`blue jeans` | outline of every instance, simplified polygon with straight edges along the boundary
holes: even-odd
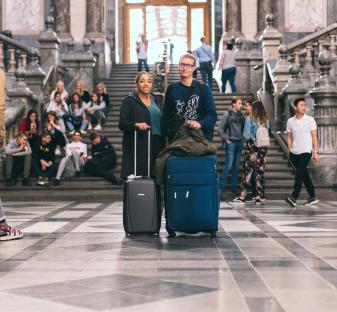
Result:
[[[233,67],[229,68],[222,70],[222,78],[221,76],[222,82],[222,92],[224,93],[226,90],[226,86],[228,79],[231,87],[231,92],[234,93],[236,92],[235,79],[236,71],[236,67]]]
[[[228,175],[229,171],[232,170],[232,191],[236,193],[238,192],[238,170],[242,151],[244,146],[242,142],[233,142],[230,144],[226,144],[226,150],[225,148],[226,156],[223,172],[222,179],[220,182],[220,188],[223,192],[224,191],[226,190]]]
[[[145,69],[148,73],[149,71],[149,67],[147,63],[147,59],[138,59],[138,72],[142,71],[142,67],[143,67],[142,65],[144,64]]]

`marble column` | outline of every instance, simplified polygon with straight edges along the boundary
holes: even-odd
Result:
[[[226,0],[226,32],[225,37],[230,37],[234,35],[236,37],[241,37],[243,36],[242,32],[241,13],[241,0]]]
[[[277,28],[277,23],[278,17],[277,13],[276,4],[274,0],[257,0],[257,28],[258,36],[262,33],[266,26],[266,16],[269,14],[273,14],[275,19],[274,23],[274,27]]]
[[[71,37],[70,22],[70,0],[54,0],[53,5],[53,15],[55,22],[55,30],[61,41],[69,41],[73,40],[72,35]]]
[[[101,0],[87,0],[86,5],[86,33],[85,37],[88,38],[103,38],[103,5],[103,1]]]

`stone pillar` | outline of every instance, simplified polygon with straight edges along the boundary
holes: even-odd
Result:
[[[319,54],[318,61],[321,73],[319,78],[315,83],[315,87],[309,92],[315,103],[315,118],[318,128],[318,134],[320,161],[317,163],[312,163],[312,168],[311,168],[314,180],[320,184],[331,185],[337,182],[337,156],[336,152],[337,148],[337,108],[336,104],[337,96],[337,91],[336,80],[330,74],[331,65],[332,61],[330,53],[326,50],[324,50]]]
[[[268,75],[269,75],[267,66],[270,61],[279,59],[279,54],[278,49],[281,43],[282,35],[275,29],[273,25],[274,21],[274,17],[271,13],[266,16],[267,27],[264,30],[260,38],[262,42],[263,62],[263,74],[262,93],[266,93],[267,92],[269,80]],[[272,121],[274,118],[274,106],[273,108],[274,103],[266,102],[266,109]],[[262,94],[263,99],[265,94]]]
[[[84,51],[76,52],[70,49],[69,51],[62,59],[63,62],[68,71],[67,72],[67,79],[70,83],[71,87],[75,86],[76,81],[81,80],[83,81],[85,86],[89,92],[92,92],[94,88],[94,72],[96,60],[91,51],[89,50],[91,45],[89,40],[85,39],[83,44],[84,48]]]
[[[62,42],[72,41],[72,38],[70,26],[70,0],[54,0],[53,5],[53,15],[55,22],[55,30]]]
[[[291,110],[293,102],[296,98],[300,98],[305,97],[305,95],[308,91],[306,85],[300,77],[299,79],[300,66],[294,63],[288,69],[291,76],[288,82],[282,90],[282,94],[279,100],[279,105],[278,112],[280,116],[277,120],[279,126],[278,130],[285,131],[286,129],[286,125],[288,118],[294,115],[294,111]]]
[[[276,16],[275,20],[276,20],[274,24],[275,28],[277,28],[277,12],[276,7],[275,9],[276,1],[272,0],[257,0],[257,36],[261,35],[261,34],[265,28],[265,19],[266,15],[271,14],[275,15]]]
[[[253,94],[257,94],[258,90],[260,89],[262,84],[263,70],[261,65],[262,61],[262,52],[260,48],[259,47],[259,40],[255,39],[252,44],[252,49],[250,52],[249,60],[249,64],[250,70],[249,69],[250,77],[250,89],[249,93]]]
[[[59,56],[59,47],[60,41],[53,29],[54,24],[54,20],[50,15],[46,21],[46,30],[41,33],[38,39],[40,45],[41,63],[46,64],[54,67],[53,74],[52,84],[55,85],[57,78],[57,68]]]
[[[236,82],[237,92],[239,93],[243,93],[245,94],[250,93],[250,75],[249,58],[250,52],[248,51],[244,51],[242,48],[243,44],[243,40],[242,38],[238,38],[235,42],[236,47],[237,47],[235,56],[236,62],[237,71],[236,76]]]
[[[225,40],[230,37],[234,35],[236,37],[243,37],[242,30],[241,15],[242,17],[241,10],[241,0],[226,0],[226,33],[224,37]]]
[[[277,63],[273,71],[274,81],[274,120],[273,122],[276,127],[276,130],[282,130],[282,114],[283,112],[281,96],[282,98],[282,91],[288,82],[290,77],[289,71],[290,63],[287,59],[288,53],[288,49],[286,45],[280,45],[279,49],[280,58]]]
[[[100,39],[102,40],[104,38],[103,33],[103,1],[101,0],[87,0],[86,7],[86,33],[85,37],[88,38]]]

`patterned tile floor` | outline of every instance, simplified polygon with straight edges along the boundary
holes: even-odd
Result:
[[[4,204],[5,212],[10,223],[24,230],[25,236],[23,240],[0,242],[0,311],[69,311],[73,312],[88,311],[113,311],[134,312],[151,311],[176,312],[189,310],[194,312],[241,311],[295,311],[337,311],[337,201],[327,201],[310,208],[302,206],[292,210],[280,201],[270,201],[261,207],[253,205],[231,206],[225,203],[221,204],[218,236],[214,239],[202,234],[190,236],[182,234],[175,238],[168,238],[163,223],[161,237],[140,236],[135,238],[125,238],[122,226],[122,203],[53,202],[31,203],[10,202]]]

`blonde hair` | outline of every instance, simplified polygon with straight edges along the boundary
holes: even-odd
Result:
[[[61,94],[64,90],[64,82],[62,81],[58,81],[56,84],[55,91],[61,92]],[[60,91],[59,86],[61,86],[62,84],[63,89],[62,87],[62,91]]]
[[[84,84],[82,80],[81,80],[77,81],[77,82],[75,86],[75,91],[77,88],[81,88],[80,89],[79,95],[83,95],[84,91]]]
[[[184,58],[188,58],[193,60],[194,62],[193,66],[197,65],[196,64],[196,58],[194,54],[190,53],[186,53],[184,54],[180,57],[180,61]]]
[[[101,82],[97,85],[96,89],[97,87],[97,92],[99,88],[102,88],[104,93],[108,92],[106,90],[106,85],[102,82]]]

